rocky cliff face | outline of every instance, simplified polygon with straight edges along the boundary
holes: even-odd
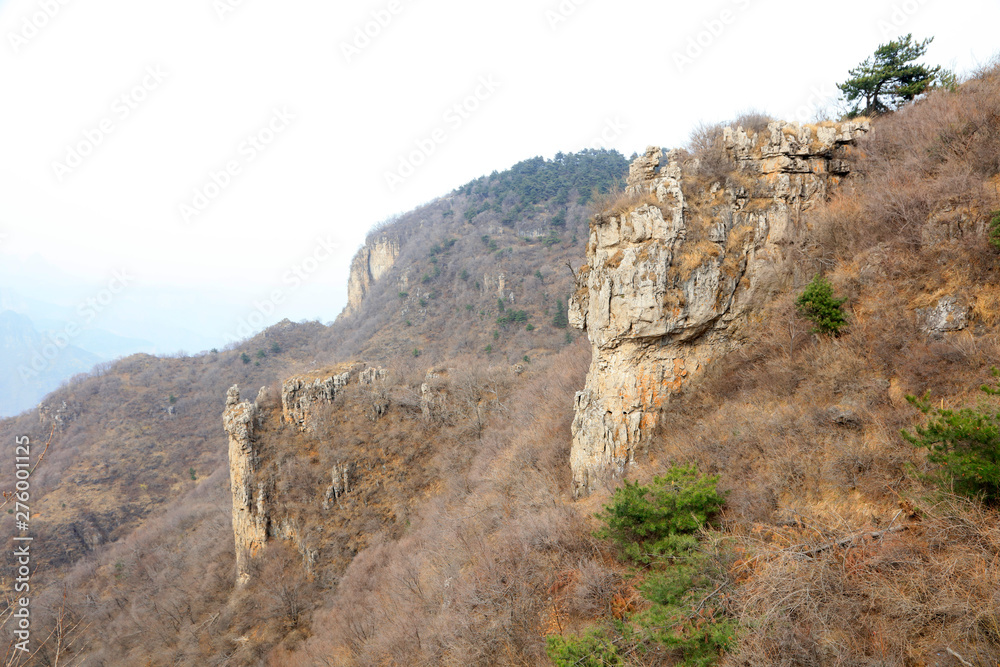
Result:
[[[343,314],[349,315],[357,312],[373,284],[391,269],[399,255],[400,249],[400,243],[398,239],[388,235],[381,235],[373,238],[358,252],[352,262],[348,285],[348,304]]]
[[[309,431],[315,427],[318,407],[332,404],[343,388],[353,381],[362,385],[373,385],[384,382],[388,372],[383,368],[369,367],[362,363],[343,363],[334,368],[293,377],[283,382],[281,397],[283,422],[292,424],[300,431]]]
[[[233,503],[232,521],[235,539],[238,580],[244,583],[249,577],[249,563],[266,542],[271,521],[267,509],[268,490],[263,481],[258,480],[256,474],[260,464],[259,454],[255,446],[259,415],[258,402],[240,401],[240,391],[237,385],[229,389],[223,419],[223,425],[229,437],[229,454],[231,487]]]
[[[277,495],[275,482],[283,473],[279,457],[262,453],[260,434],[263,426],[274,427],[268,420],[279,419],[276,412],[268,413],[263,408],[267,401],[267,389],[262,387],[255,402],[240,401],[240,388],[234,385],[228,392],[222,423],[229,437],[230,476],[233,506],[232,520],[235,540],[238,579],[241,583],[249,580],[252,560],[271,538],[292,542],[302,556],[307,570],[315,564],[318,553],[297,517],[280,508],[285,505]],[[322,407],[331,405],[348,384],[357,383],[370,391],[368,397],[376,418],[387,410],[388,400],[382,396],[387,370],[359,363],[345,363],[330,369],[292,377],[282,384],[280,421],[292,425],[297,433],[314,431],[319,421]],[[315,497],[315,504],[328,511],[349,492],[356,477],[354,463],[338,461],[329,472],[332,481],[324,496]]]
[[[293,424],[301,431],[308,430],[313,419],[316,407],[332,403],[341,389],[349,383],[351,374],[349,370],[340,370],[323,377],[299,376],[288,379],[282,384],[282,409],[284,422]]]
[[[826,198],[829,188],[849,173],[851,145],[869,129],[867,122],[800,126],[776,122],[760,133],[727,127],[722,138],[731,173],[706,175],[703,166],[683,152],[650,148],[631,165],[627,191],[631,199],[592,220],[587,265],[577,274],[577,289],[570,302],[570,324],[586,330],[594,350],[585,388],[576,397],[571,463],[576,496],[591,492],[603,475],[620,475],[652,432],[663,403],[709,362],[735,345],[751,304],[775,282],[774,271],[788,245],[802,237],[802,213]]]

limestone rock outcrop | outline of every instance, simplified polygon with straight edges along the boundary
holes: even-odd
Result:
[[[803,235],[802,213],[827,197],[828,190],[849,173],[851,145],[869,129],[867,121],[813,125],[775,122],[759,132],[727,127],[721,137],[732,172],[721,176],[704,173],[698,160],[679,150],[667,152],[653,146],[632,163],[626,189],[631,199],[592,220],[587,263],[577,274],[577,287],[569,306],[570,324],[586,330],[594,350],[585,388],[576,395],[571,459],[574,495],[589,494],[604,475],[621,475],[651,435],[664,402],[710,362],[736,345],[750,307],[771,287],[786,248]]]
[[[341,370],[324,376],[296,376],[283,382],[281,395],[283,420],[294,425],[301,431],[311,430],[317,407],[332,403],[338,394],[350,381],[350,370]]]
[[[382,234],[369,239],[367,243],[359,250],[352,261],[348,285],[348,304],[345,309],[344,314],[348,316],[357,312],[373,284],[391,269],[399,255],[401,246],[399,239],[386,234]]]
[[[358,376],[359,382],[364,385],[370,385],[385,380],[388,375],[388,371],[384,368],[372,367],[368,367],[361,371]]]
[[[338,463],[331,471],[331,484],[327,489],[323,504],[324,510],[329,510],[334,503],[339,504],[341,496],[342,496],[350,491],[350,482],[353,467],[349,464]]]
[[[371,387],[370,396],[379,417],[388,407],[388,395],[383,384],[389,373],[385,368],[367,366],[363,363],[349,362],[340,364],[333,368],[295,376],[283,382],[281,396],[283,422],[292,424],[300,431],[313,431],[317,425],[318,410],[323,406],[332,404],[345,387],[353,381],[364,387]]]
[[[968,327],[970,307],[960,299],[954,296],[944,296],[932,308],[918,309],[917,313],[923,330],[927,333],[934,335],[938,335],[948,332],[960,331]]]
[[[257,479],[257,471],[260,463],[259,454],[255,446],[259,415],[258,405],[249,401],[240,402],[240,391],[237,384],[228,390],[223,420],[223,426],[229,437],[229,452],[230,476],[233,506],[232,521],[235,539],[238,580],[242,583],[248,580],[250,561],[266,543],[270,522],[266,504],[269,492],[264,482]]]
[[[435,416],[439,416],[445,409],[448,396],[448,381],[450,374],[449,368],[429,368],[420,389],[420,405],[423,418],[430,419]]]
[[[62,401],[60,406],[54,408],[46,404],[40,404],[38,410],[39,422],[57,431],[64,431],[69,424],[75,419],[76,415],[73,410],[68,405],[66,401]]]

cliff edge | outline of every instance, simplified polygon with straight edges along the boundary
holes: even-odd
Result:
[[[851,172],[852,145],[871,128],[867,121],[812,125],[772,122],[764,129],[725,128],[715,139],[714,152],[693,156],[682,150],[665,151],[653,146],[632,163],[625,195],[592,220],[586,265],[579,271],[569,311],[571,325],[586,330],[592,345],[592,361],[584,389],[576,395],[571,458],[574,496],[590,493],[604,475],[621,475],[656,426],[662,404],[711,361],[737,344],[753,303],[788,272],[776,270],[790,248],[806,234],[802,213],[827,198],[829,191]]]

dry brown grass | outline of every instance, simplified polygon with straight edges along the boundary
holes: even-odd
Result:
[[[695,128],[690,137],[687,149],[690,156],[688,164],[697,163],[697,169],[686,171],[685,178],[696,182],[699,190],[706,190],[714,183],[724,183],[736,170],[736,165],[726,149],[723,140],[723,132],[725,124],[702,124]]]
[[[976,291],[972,306],[973,317],[986,326],[994,329],[1000,321],[1000,286],[993,284],[980,285]]]
[[[695,462],[704,470],[717,473],[730,493],[725,510],[726,529],[743,558],[733,573],[741,583],[731,612],[750,629],[724,664],[921,665],[950,647],[973,664],[995,664],[1000,656],[1000,635],[995,634],[1000,574],[996,512],[962,499],[926,500],[933,492],[907,471],[927,471],[926,459],[898,437],[920,417],[901,397],[930,391],[947,405],[973,404],[998,355],[994,295],[981,251],[974,247],[920,247],[864,237],[867,211],[866,189],[860,188],[838,198],[807,221],[822,233],[820,243],[839,251],[846,236],[859,252],[849,258],[831,250],[817,266],[826,268],[837,292],[849,297],[850,326],[841,339],[817,339],[793,312],[794,289],[752,316],[742,348],[712,366],[698,386],[668,408],[647,465],[650,470],[676,461]],[[914,311],[955,292],[967,295],[980,328],[933,340],[919,331]],[[806,556],[798,552],[889,526],[905,526],[907,530]],[[838,217],[839,227],[824,216]]]
[[[775,120],[768,113],[755,109],[750,109],[741,113],[729,124],[733,127],[742,127],[747,133],[754,132],[759,133],[764,132],[767,128],[769,123]]]
[[[717,258],[723,253],[719,244],[704,240],[693,242],[689,241],[684,243],[680,246],[680,251],[673,259],[671,266],[672,271],[676,273],[681,280],[688,278],[695,270],[709,261]]]
[[[725,662],[730,665],[778,664],[912,665],[927,664],[949,647],[974,664],[994,664],[1000,657],[1000,636],[996,632],[1000,598],[997,594],[1000,578],[994,561],[1000,535],[993,516],[984,515],[981,507],[952,497],[936,505],[909,506],[894,516],[894,525],[870,526],[879,537],[861,540],[849,546],[832,548],[808,557],[799,553],[808,547],[830,539],[812,527],[788,529],[779,535],[764,535],[755,540],[754,557],[739,564],[744,583],[739,593],[742,613],[757,620],[756,629]],[[775,655],[784,656],[781,663],[772,661]],[[905,526],[904,532],[890,531]]]
[[[660,203],[654,194],[648,191],[634,192],[630,193],[621,188],[614,188],[592,201],[592,209],[596,215],[601,215],[619,217],[646,205],[659,207]]]
[[[834,197],[828,211],[816,219],[825,247],[844,259],[865,248],[887,242],[918,246],[928,244],[928,233],[952,239],[964,233],[980,234],[987,213],[998,206],[997,192],[988,182],[1000,168],[1000,67],[985,69],[955,93],[936,91],[924,100],[878,120],[875,129],[861,143],[860,150],[864,157],[858,164],[858,173],[849,189]],[[964,210],[969,221],[965,226],[948,225],[950,211]],[[850,203],[864,201],[863,213]],[[937,223],[928,222],[935,216],[941,220]]]

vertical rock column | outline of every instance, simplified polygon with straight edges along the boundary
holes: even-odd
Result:
[[[269,520],[266,505],[267,495],[264,483],[256,479],[256,472],[260,462],[255,447],[255,433],[258,417],[258,405],[248,401],[240,402],[240,391],[237,385],[228,390],[223,420],[224,427],[229,437],[229,457],[233,512],[232,520],[235,542],[238,583],[245,583],[249,578],[249,563],[266,543],[269,525]]]

